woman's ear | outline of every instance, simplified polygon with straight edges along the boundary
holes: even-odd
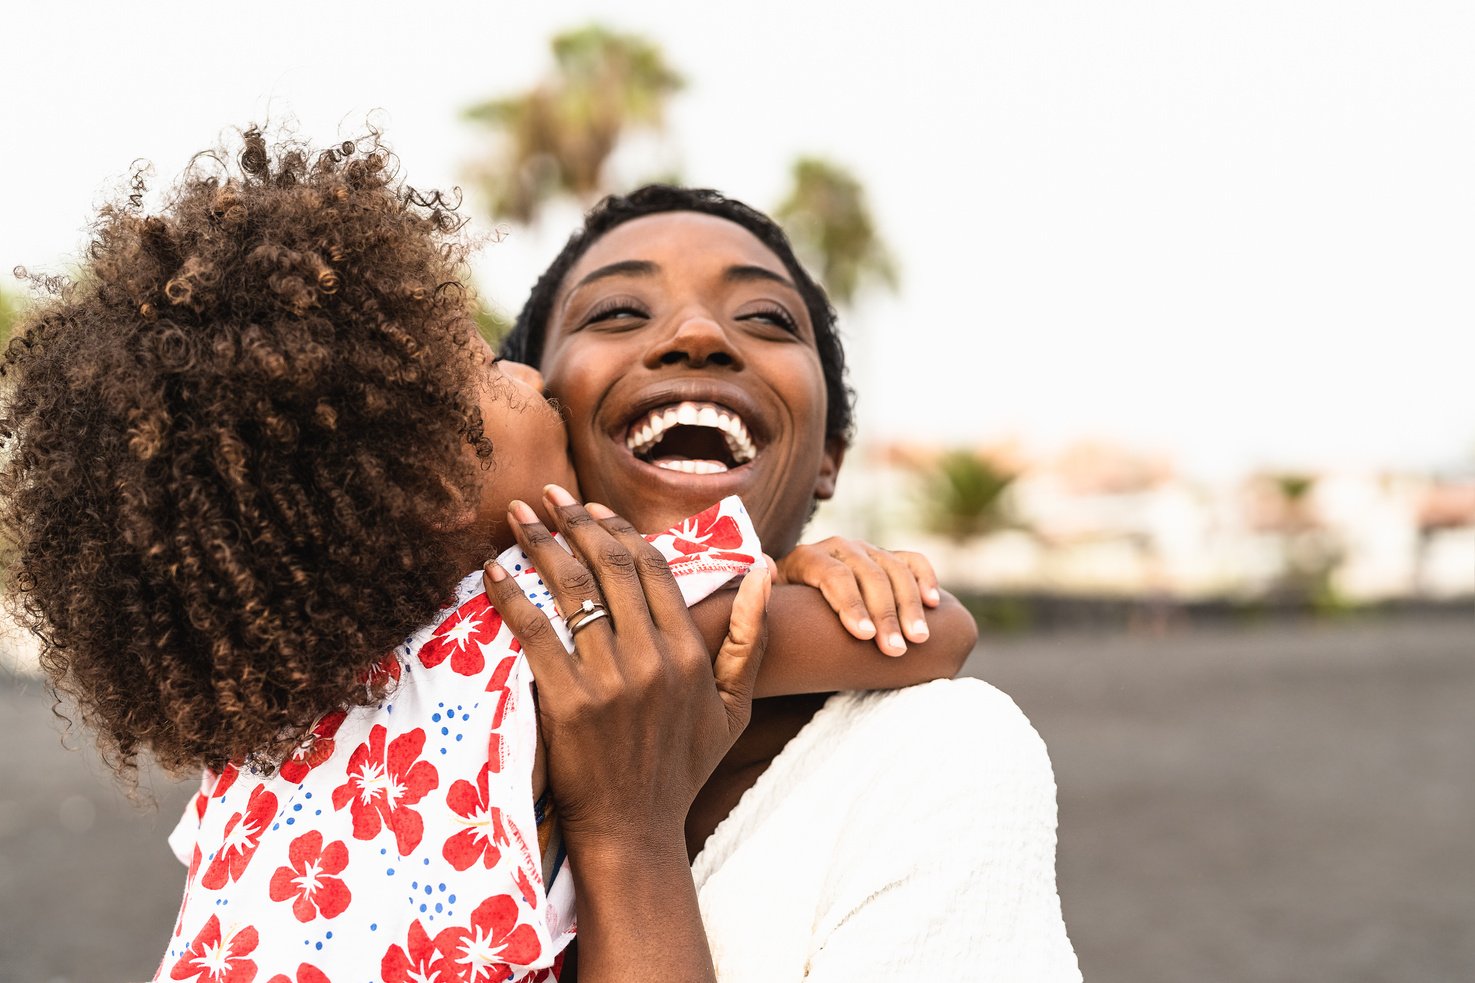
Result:
[[[822,457],[820,470],[814,488],[814,498],[819,501],[829,500],[834,495],[837,477],[846,452],[846,444],[839,437],[826,438],[824,453]]]

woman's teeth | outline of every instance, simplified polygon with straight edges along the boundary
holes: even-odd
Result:
[[[726,408],[712,403],[684,401],[680,403],[656,408],[630,425],[626,442],[628,448],[638,456],[646,456],[658,446],[664,434],[678,426],[702,427],[716,430],[720,433],[736,465],[744,464],[756,457],[756,448],[741,417]],[[688,473],[717,473],[728,470],[728,466],[719,461],[679,458],[668,458],[654,461],[659,466]]]
[[[714,474],[727,472],[729,468],[724,464],[718,461],[672,458],[656,460],[652,462],[658,467],[690,474]]]

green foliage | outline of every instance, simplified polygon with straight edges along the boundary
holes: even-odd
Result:
[[[928,526],[932,531],[948,536],[960,542],[1016,525],[1006,493],[1018,475],[983,455],[972,451],[959,449],[947,452],[924,474],[923,487],[924,510]]]
[[[473,317],[482,336],[495,351],[501,341],[514,325],[514,321],[501,309],[479,303]]]
[[[1317,480],[1315,476],[1296,473],[1284,473],[1273,476],[1274,485],[1285,502],[1293,506],[1306,501]]]
[[[21,311],[21,304],[7,292],[0,290],[0,349],[8,342],[14,326],[19,319]]]
[[[817,158],[801,158],[793,165],[791,191],[776,212],[776,218],[784,225],[801,257],[816,271],[832,298],[842,304],[851,304],[864,287],[878,285],[894,290],[898,280],[896,267],[877,230],[861,184],[845,167]]]
[[[548,202],[568,194],[586,206],[609,189],[605,166],[622,137],[638,129],[663,130],[666,102],[685,82],[666,62],[659,46],[637,35],[623,34],[595,24],[554,36],[551,46],[556,66],[552,74],[522,94],[489,100],[468,108],[463,117],[492,131],[497,146],[475,175],[496,217],[530,224]]]

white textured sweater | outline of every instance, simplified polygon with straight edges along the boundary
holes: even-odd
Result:
[[[1065,930],[1055,879],[1056,811],[1054,778],[1043,741],[1010,698],[980,680],[942,680],[898,691],[836,694],[788,745],[716,830],[694,862],[692,874],[721,983],[784,983],[801,979],[829,983],[899,980],[1080,981],[1077,961]]]

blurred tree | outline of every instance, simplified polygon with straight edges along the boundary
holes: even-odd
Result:
[[[802,157],[793,164],[791,189],[774,216],[784,226],[805,263],[815,270],[830,296],[840,304],[851,305],[863,288],[878,284],[894,291],[898,279],[895,264],[879,235],[859,181],[844,167],[818,158]]]
[[[12,329],[20,314],[20,305],[6,292],[0,289],[0,347],[3,347],[10,337]]]
[[[658,46],[637,35],[619,33],[596,23],[555,36],[550,43],[556,64],[552,74],[523,94],[483,102],[466,109],[464,117],[493,131],[499,145],[476,169],[474,178],[486,194],[493,215],[526,224],[532,222],[547,202],[565,195],[574,197],[585,208],[611,189],[605,166],[622,138],[641,129],[663,132],[667,100],[685,84],[668,64]]]
[[[1271,593],[1292,602],[1308,604],[1315,610],[1334,611],[1345,605],[1335,591],[1334,577],[1345,558],[1345,550],[1341,542],[1321,521],[1314,508],[1313,495],[1318,480],[1316,476],[1297,472],[1272,473],[1261,480],[1271,491],[1271,507],[1266,525],[1279,537],[1281,546],[1281,571]]]
[[[1018,526],[1005,493],[1018,477],[1017,473],[999,464],[986,455],[970,450],[957,449],[945,452],[934,465],[924,470],[922,491],[926,521],[930,530],[947,536],[960,543],[982,535]]]

